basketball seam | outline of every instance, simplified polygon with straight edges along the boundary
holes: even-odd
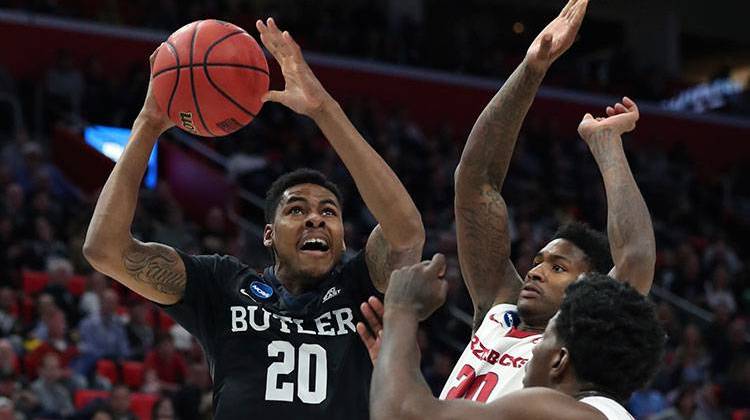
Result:
[[[209,67],[229,67],[240,68],[248,70],[257,71],[264,74],[268,75],[267,71],[261,68],[254,66],[247,65],[234,63],[205,63]],[[175,70],[180,70],[189,68],[194,67],[199,67],[203,64],[195,64],[191,65],[187,64],[173,66],[164,68],[153,74],[154,79],[155,78],[167,72]]]
[[[176,93],[179,82],[180,76],[180,71],[177,71],[177,75],[175,81],[168,103],[167,112],[167,116],[171,118],[171,108],[173,101],[174,97]],[[175,47],[167,40],[166,44],[170,52],[174,55],[177,67],[180,65],[179,56],[177,52]],[[152,76],[152,79],[156,77]]]
[[[216,41],[207,48],[203,58],[203,69],[207,79],[212,86],[224,97],[238,108],[255,119],[256,114],[246,109],[233,98],[219,87],[212,79],[208,70],[208,66],[206,64],[208,60],[208,57],[213,48],[223,41],[233,36],[238,34],[245,33],[245,31],[235,31],[235,32],[228,34],[221,38]]]
[[[191,89],[196,111],[202,124],[204,128],[211,136],[215,136],[212,131],[208,128],[202,115],[195,90],[194,76],[193,65],[193,61],[195,41],[197,37],[198,31],[200,24],[204,21],[199,21],[195,26],[191,42],[190,49],[190,69]]]

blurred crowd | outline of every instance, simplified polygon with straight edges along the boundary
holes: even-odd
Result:
[[[500,77],[508,75],[522,59],[528,45],[554,14],[555,10],[542,11],[505,4],[475,0],[462,3],[462,7],[456,8],[453,1],[429,1],[429,7],[415,7],[410,3],[399,7],[396,1],[349,0],[344,2],[333,0],[305,2],[290,0],[191,0],[185,1],[163,0],[155,2],[145,0],[123,1],[69,0],[64,2],[44,0],[0,0],[0,5],[41,13],[94,20],[111,24],[151,28],[171,32],[188,22],[209,17],[230,21],[254,33],[255,19],[271,15],[286,28],[293,28],[294,36],[306,50],[444,70],[456,73]],[[627,46],[623,28],[610,22],[591,20],[582,28],[580,43],[557,62],[547,79],[547,84],[617,95],[624,91],[640,99],[666,100],[674,97],[692,85],[653,66],[638,67],[634,65],[636,52]],[[729,113],[750,114],[750,89],[743,94],[734,95],[712,104],[709,108]],[[705,82],[725,79],[728,75],[728,68],[718,68]]]
[[[51,162],[48,141],[51,126],[79,121],[128,126],[139,110],[148,75],[141,68],[122,80],[107,79],[96,60],[78,64],[63,52],[40,84],[45,127],[32,127],[28,119],[19,131],[0,127],[0,294],[0,418],[87,418],[106,419],[136,418],[134,401],[149,397],[162,418],[198,419],[211,417],[211,383],[199,344],[155,307],[88,267],[80,252],[95,199],[70,185]],[[634,149],[625,141],[632,169],[653,215],[658,251],[655,285],[661,293],[652,295],[670,339],[663,365],[651,386],[633,395],[628,407],[638,419],[721,419],[750,409],[750,266],[750,171],[746,162],[719,173],[703,174],[681,146]],[[352,122],[398,174],[421,211],[427,231],[425,255],[442,252],[448,256],[449,301],[419,332],[423,369],[433,392],[438,393],[470,335],[470,326],[461,316],[473,311],[458,266],[453,218],[453,174],[465,139],[448,125],[428,134],[403,111],[383,107],[367,98],[355,98],[342,103]],[[558,120],[533,113],[524,125],[503,193],[510,209],[514,264],[522,275],[529,269],[534,255],[562,221],[581,219],[600,229],[606,228],[606,200],[600,175],[586,147],[575,132],[561,132]],[[258,119],[246,129],[212,145],[228,159],[228,175],[241,187],[260,197],[279,174],[301,166],[313,167],[327,174],[342,187],[347,245],[361,250],[375,221],[364,206],[345,168],[311,121],[277,105],[266,105]],[[156,189],[142,191],[133,231],[140,239],[165,243],[193,253],[231,253],[257,266],[267,260],[267,255],[254,255],[258,239],[229,222],[226,208],[212,208],[204,220],[188,220],[167,185],[161,182]],[[144,8],[111,11],[103,1],[96,17],[126,23],[139,22],[168,29],[195,16],[216,15],[201,9],[211,2],[190,2],[175,15],[175,2],[159,1],[157,14],[129,16]],[[323,49],[349,54],[361,53],[327,44],[338,38],[323,25],[304,27]],[[226,2],[236,20],[246,15],[250,20],[262,2]],[[32,103],[28,93],[0,74],[1,87],[25,104]],[[42,11],[63,13],[67,2],[29,2]],[[329,13],[355,13],[357,1],[351,7],[323,8]],[[386,16],[365,18],[375,28]],[[35,278],[44,280],[35,288],[29,286]],[[287,2],[272,3],[284,12]],[[26,132],[40,132],[34,139]]]

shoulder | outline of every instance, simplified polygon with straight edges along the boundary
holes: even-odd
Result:
[[[518,311],[516,305],[505,303],[495,305],[488,310],[483,319],[479,329],[485,328],[489,325],[495,332],[499,326],[502,330],[509,330],[515,326],[517,326],[519,322]]]
[[[550,388],[540,387],[532,387],[513,392],[490,404],[497,412],[503,411],[510,418],[521,418],[538,419],[554,418],[563,420],[572,419],[606,420],[602,413],[592,407],[577,400],[571,396]]]

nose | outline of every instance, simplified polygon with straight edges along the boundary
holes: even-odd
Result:
[[[305,222],[305,226],[308,228],[321,228],[325,226],[325,221],[319,214],[315,212],[311,212]]]
[[[545,278],[543,274],[542,265],[543,264],[539,264],[535,266],[527,273],[527,279],[540,282],[544,282]]]

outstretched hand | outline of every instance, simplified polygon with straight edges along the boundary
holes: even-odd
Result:
[[[588,0],[569,0],[559,15],[544,28],[532,43],[527,51],[526,60],[529,66],[539,71],[546,71],[556,59],[569,49],[575,40],[582,23],[587,8]]]
[[[607,130],[618,136],[633,130],[639,117],[639,111],[635,102],[627,97],[623,97],[622,102],[618,102],[613,106],[608,106],[606,109],[607,118],[602,117],[596,118],[589,113],[585,114],[578,128],[578,132],[587,143],[595,137],[595,134]]]
[[[175,123],[171,121],[163,110],[159,106],[152,92],[152,86],[153,74],[150,74],[149,81],[145,101],[139,114],[139,118],[147,120],[149,124],[153,125],[159,132],[163,132],[175,125]],[[150,71],[152,71],[154,62],[157,54],[164,45],[164,42],[158,47],[156,48],[149,58]]]
[[[256,22],[256,27],[260,33],[260,37],[263,44],[278,62],[285,80],[285,89],[281,91],[268,91],[263,98],[263,102],[269,101],[281,103],[296,112],[314,118],[318,112],[322,110],[324,103],[330,97],[316,77],[304,59],[299,46],[294,40],[288,31],[282,31],[277,27],[273,18],[268,18],[265,24],[261,19]]]
[[[396,309],[410,311],[414,313],[419,321],[423,321],[445,302],[448,286],[444,278],[446,267],[445,256],[438,253],[429,261],[424,261],[411,266],[401,268],[394,271],[391,275],[385,297],[385,310]]]

